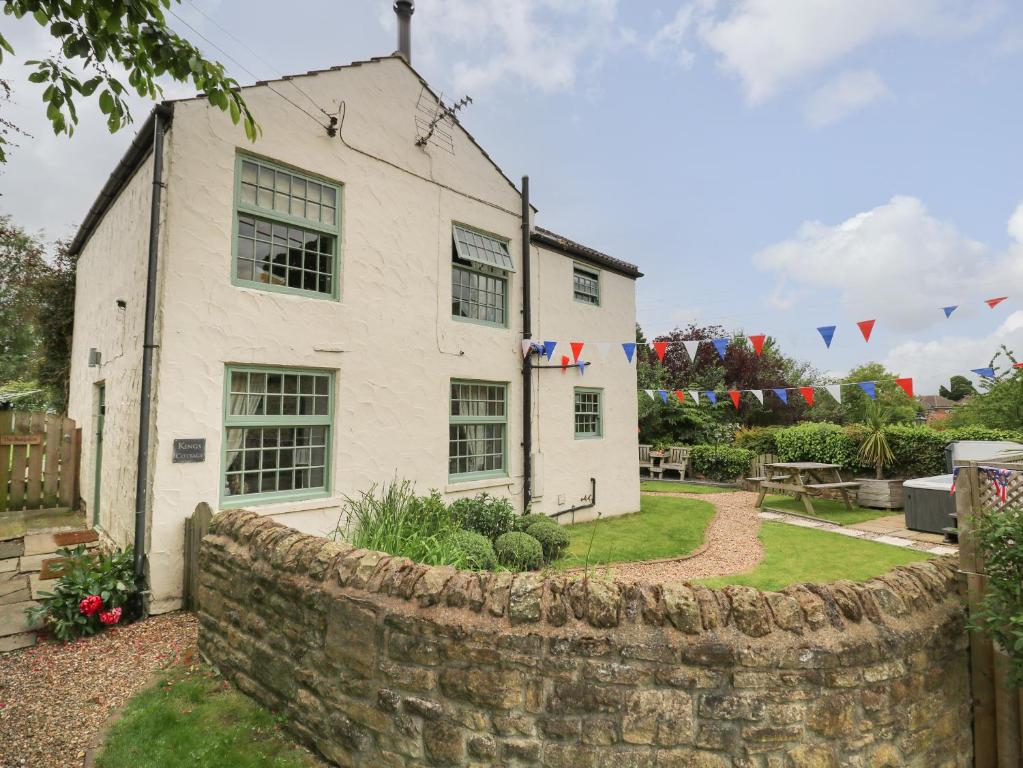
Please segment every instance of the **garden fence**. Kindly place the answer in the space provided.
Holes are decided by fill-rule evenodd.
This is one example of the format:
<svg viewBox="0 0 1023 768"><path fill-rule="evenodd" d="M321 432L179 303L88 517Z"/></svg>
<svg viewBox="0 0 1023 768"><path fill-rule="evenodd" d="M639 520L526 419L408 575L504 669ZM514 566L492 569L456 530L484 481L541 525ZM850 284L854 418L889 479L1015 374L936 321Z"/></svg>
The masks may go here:
<svg viewBox="0 0 1023 768"><path fill-rule="evenodd" d="M73 420L58 414L40 412L0 411L0 514L7 512L61 508L72 509L78 506L78 470L81 448L81 431Z"/></svg>
<svg viewBox="0 0 1023 768"><path fill-rule="evenodd" d="M978 632L971 632L970 639L972 697L974 714L974 763L977 768L1014 768L1023 765L1023 690L1009 687L1007 683L1010 658L987 637ZM959 468L956 489L956 502L960 548L960 569L965 578L968 606L971 616L983 597L987 583L983 554L978 548L974 532L974 518L1005 506L1023 511L1023 462L966 462ZM1011 470L1004 501L995 485L981 467L982 463L984 467Z"/></svg>
<svg viewBox="0 0 1023 768"><path fill-rule="evenodd" d="M199 552L202 539L208 534L213 515L212 509L205 502L201 502L190 517L185 519L184 576L183 590L185 607L190 610L198 611L199 605L198 576L199 572Z"/></svg>

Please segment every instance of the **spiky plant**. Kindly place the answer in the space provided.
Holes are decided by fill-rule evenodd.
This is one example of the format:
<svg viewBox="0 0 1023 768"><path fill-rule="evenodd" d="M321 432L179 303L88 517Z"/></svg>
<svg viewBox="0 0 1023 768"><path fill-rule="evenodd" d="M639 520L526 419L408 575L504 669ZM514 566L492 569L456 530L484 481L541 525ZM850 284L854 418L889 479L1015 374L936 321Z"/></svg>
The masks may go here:
<svg viewBox="0 0 1023 768"><path fill-rule="evenodd" d="M864 427L866 431L866 437L859 450L859 459L864 464L871 465L876 468L876 479L880 480L884 479L884 467L892 464L895 458L887 438L886 429L891 420L891 412L889 408L880 405L875 401L871 401L865 414Z"/></svg>

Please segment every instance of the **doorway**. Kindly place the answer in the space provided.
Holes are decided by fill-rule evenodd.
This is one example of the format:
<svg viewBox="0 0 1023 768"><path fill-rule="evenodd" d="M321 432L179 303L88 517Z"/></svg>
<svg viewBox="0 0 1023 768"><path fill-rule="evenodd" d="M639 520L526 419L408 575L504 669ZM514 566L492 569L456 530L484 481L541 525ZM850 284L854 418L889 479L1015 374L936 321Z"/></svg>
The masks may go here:
<svg viewBox="0 0 1023 768"><path fill-rule="evenodd" d="M96 407L94 453L94 484L92 506L92 522L94 526L99 524L99 518L101 495L102 458L103 450L103 440L105 417L105 383L97 383L95 399Z"/></svg>

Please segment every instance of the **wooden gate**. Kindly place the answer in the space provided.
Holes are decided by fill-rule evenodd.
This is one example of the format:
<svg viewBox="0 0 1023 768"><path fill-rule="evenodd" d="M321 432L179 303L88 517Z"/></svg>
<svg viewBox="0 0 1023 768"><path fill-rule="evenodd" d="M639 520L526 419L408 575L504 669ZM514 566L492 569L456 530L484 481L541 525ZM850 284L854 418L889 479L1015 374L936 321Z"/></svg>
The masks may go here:
<svg viewBox="0 0 1023 768"><path fill-rule="evenodd" d="M62 508L72 509L78 506L78 469L81 447L81 431L71 419L60 415L40 412L0 411L0 512Z"/></svg>
<svg viewBox="0 0 1023 768"><path fill-rule="evenodd" d="M970 634L971 680L974 721L974 764L976 768L1018 768L1023 765L1023 690L1008 687L1006 674L1010 660L990 639L977 631ZM978 548L974 532L974 518L1005 506L1023 511L1023 462L967 462L959 468L956 486L956 503L960 548L960 569L966 579L968 607L971 613L984 596L987 582L983 554ZM1011 470L1012 474L1006 489L1006 500L1002 501L993 482L981 467Z"/></svg>

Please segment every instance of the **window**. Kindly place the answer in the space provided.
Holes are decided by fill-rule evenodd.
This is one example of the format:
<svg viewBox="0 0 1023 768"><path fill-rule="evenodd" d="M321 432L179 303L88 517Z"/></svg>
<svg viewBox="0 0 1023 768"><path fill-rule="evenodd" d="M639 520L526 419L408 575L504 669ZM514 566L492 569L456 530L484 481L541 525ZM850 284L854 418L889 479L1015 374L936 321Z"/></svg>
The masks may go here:
<svg viewBox="0 0 1023 768"><path fill-rule="evenodd" d="M458 319L478 322L502 327L507 325L507 276L513 269L513 264L506 241L454 224L453 229L452 264L452 316Z"/></svg>
<svg viewBox="0 0 1023 768"><path fill-rule="evenodd" d="M331 373L303 370L245 367L228 367L226 371L224 473L223 498L232 500L255 501L310 497L327 493L330 461L333 378Z"/></svg>
<svg viewBox="0 0 1023 768"><path fill-rule="evenodd" d="M449 477L460 479L506 476L507 385L498 383L459 381L452 381L450 393L449 428Z"/></svg>
<svg viewBox="0 0 1023 768"><path fill-rule="evenodd" d="M575 388L574 393L574 406L575 436L578 439L602 437L602 391L598 389Z"/></svg>
<svg viewBox="0 0 1023 768"><path fill-rule="evenodd" d="M340 187L260 160L239 156L237 168L238 184L237 188L233 280L239 284L312 296L337 298L338 294L338 251Z"/></svg>
<svg viewBox="0 0 1023 768"><path fill-rule="evenodd" d="M581 302L596 305L600 305L599 277L599 273L593 270L575 264L573 272L573 287L575 300Z"/></svg>

